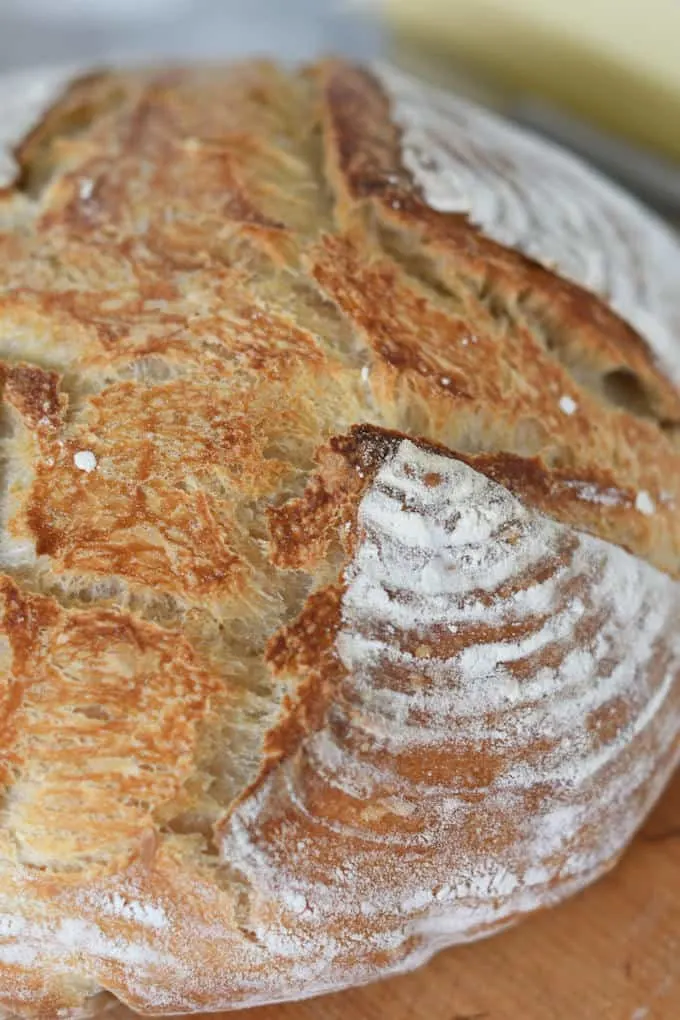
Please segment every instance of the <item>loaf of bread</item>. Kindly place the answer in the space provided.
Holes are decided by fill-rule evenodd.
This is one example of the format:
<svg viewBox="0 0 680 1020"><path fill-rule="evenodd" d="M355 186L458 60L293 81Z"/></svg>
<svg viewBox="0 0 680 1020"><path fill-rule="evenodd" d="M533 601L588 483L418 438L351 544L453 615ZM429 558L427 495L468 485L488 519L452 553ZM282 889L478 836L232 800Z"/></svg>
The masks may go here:
<svg viewBox="0 0 680 1020"><path fill-rule="evenodd" d="M65 83L59 74L6 101L0 220L0 335L3 464L0 545L0 1003L6 1013L67 1017L96 1012L115 997L141 1012L159 1014L220 1009L308 996L413 968L441 947L485 936L575 892L614 865L680 759L680 245L669 229L582 164L462 101L426 89L386 67L367 70L329 61L296 71L254 61L230 68L92 73Z"/></svg>

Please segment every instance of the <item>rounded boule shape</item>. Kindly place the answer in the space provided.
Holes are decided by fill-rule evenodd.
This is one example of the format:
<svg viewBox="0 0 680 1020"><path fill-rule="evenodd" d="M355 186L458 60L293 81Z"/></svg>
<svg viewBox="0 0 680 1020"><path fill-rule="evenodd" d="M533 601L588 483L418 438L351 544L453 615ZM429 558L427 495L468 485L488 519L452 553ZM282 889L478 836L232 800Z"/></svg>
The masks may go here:
<svg viewBox="0 0 680 1020"><path fill-rule="evenodd" d="M306 996L412 968L441 947L487 935L574 892L614 866L680 758L680 285L680 244L667 227L584 165L463 100L433 91L384 66L368 71L334 60L296 71L253 60L233 67L63 73L8 80L0 97L8 114L0 126L0 358L4 464L0 550L0 1003L8 1011L39 1014L97 1012L111 993L143 1013L206 1011Z"/></svg>

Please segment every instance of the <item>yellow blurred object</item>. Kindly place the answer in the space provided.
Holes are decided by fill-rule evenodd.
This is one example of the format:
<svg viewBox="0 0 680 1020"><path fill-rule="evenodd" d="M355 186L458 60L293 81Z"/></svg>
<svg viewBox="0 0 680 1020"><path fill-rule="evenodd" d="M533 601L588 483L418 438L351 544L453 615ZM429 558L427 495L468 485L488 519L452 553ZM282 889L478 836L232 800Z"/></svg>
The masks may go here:
<svg viewBox="0 0 680 1020"><path fill-rule="evenodd" d="M582 119L680 160L680 0L499 0L384 0L397 45L406 53L419 53L421 71L429 53L441 58L454 57L457 65L494 83L510 103L518 94L532 94L569 110Z"/></svg>

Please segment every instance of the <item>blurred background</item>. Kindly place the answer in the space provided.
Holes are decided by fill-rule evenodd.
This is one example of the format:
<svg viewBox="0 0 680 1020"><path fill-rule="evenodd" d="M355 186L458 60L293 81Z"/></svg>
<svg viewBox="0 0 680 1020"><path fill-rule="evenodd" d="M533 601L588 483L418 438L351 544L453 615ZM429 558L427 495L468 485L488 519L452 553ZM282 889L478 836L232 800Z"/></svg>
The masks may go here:
<svg viewBox="0 0 680 1020"><path fill-rule="evenodd" d="M288 59L305 59L331 50L365 60L385 56L431 80L463 90L584 155L672 218L680 220L680 0L483 0L0 0L0 73L39 64L88 63L168 59L227 58L249 53L274 53Z"/></svg>
<svg viewBox="0 0 680 1020"><path fill-rule="evenodd" d="M357 5L340 0L0 0L0 70L36 63L147 57L225 58L253 52L274 52L290 59L302 59L333 48L368 58L377 52L379 36L376 23L367 10L357 17Z"/></svg>

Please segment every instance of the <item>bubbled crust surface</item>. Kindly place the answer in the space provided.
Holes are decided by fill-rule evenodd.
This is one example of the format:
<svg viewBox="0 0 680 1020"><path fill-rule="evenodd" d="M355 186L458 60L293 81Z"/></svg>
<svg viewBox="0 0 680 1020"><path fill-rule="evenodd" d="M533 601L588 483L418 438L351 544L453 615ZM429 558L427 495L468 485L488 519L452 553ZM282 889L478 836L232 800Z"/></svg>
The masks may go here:
<svg viewBox="0 0 680 1020"><path fill-rule="evenodd" d="M680 397L641 338L595 296L487 238L463 217L431 210L404 167L387 95L373 76L335 61L297 73L254 62L229 69L93 75L71 86L17 149L18 177L0 198L0 333L4 469L0 660L0 999L9 1011L78 1010L103 988L149 1013L213 1009L311 994L413 966L441 945L479 936L566 895L613 864L677 760L680 707L678 630ZM84 472L74 457L92 454L95 468Z"/></svg>

